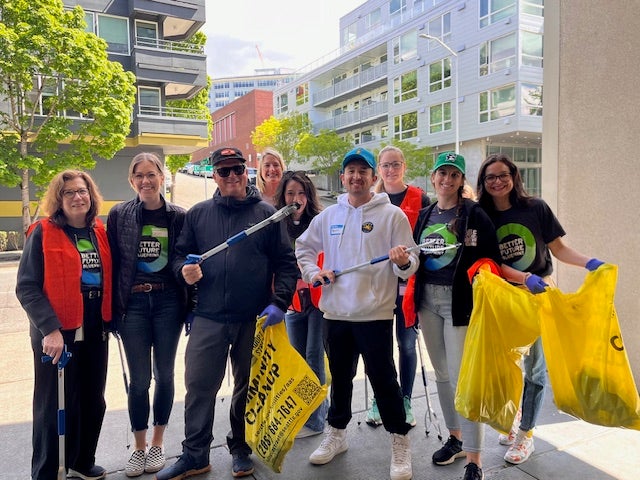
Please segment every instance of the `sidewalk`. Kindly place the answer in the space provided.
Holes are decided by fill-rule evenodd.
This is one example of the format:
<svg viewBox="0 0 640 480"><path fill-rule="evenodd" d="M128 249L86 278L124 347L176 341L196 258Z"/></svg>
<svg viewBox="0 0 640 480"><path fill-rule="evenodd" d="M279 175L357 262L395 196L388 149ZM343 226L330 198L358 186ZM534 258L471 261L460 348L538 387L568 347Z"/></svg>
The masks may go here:
<svg viewBox="0 0 640 480"><path fill-rule="evenodd" d="M640 471L640 432L594 426L557 412L552 402L552 392L548 392L535 434L536 450L529 461L519 466L507 465L502 458L506 448L497 444L497 433L487 426L483 458L485 479L490 480L579 480L636 480ZM4 262L0 260L0 372L0 436L3 440L0 480L20 480L29 478L31 447L32 358L28 337L27 320L14 295L17 262ZM390 456L390 437L381 427L374 429L365 424L364 378L361 366L354 383L353 407L354 415L348 430L349 450L324 466L313 466L308 461L308 456L320 442L321 436L297 440L285 460L283 473L275 474L256 459L256 472L248 479L296 479L301 480L388 479ZM97 463L107 468L110 480L126 480L123 469L130 452L126 447L134 439L129 431L122 371L116 342L111 339L106 402L108 408L97 453ZM435 428L426 436L424 419L426 404L419 365L414 388L413 408L418 424L410 433L412 445L414 480L450 480L463 478L464 459L440 468L432 464L431 455L440 446ZM216 416L211 457L212 471L194 479L203 480L231 478L231 459L225 444L225 436L229 428L228 411L232 384L225 379L216 406ZM165 449L170 465L180 453L184 422L184 388L183 384L185 337L181 337L176 368L176 401L165 439ZM446 436L437 399L431 367L427 365L429 398ZM152 480L154 475L142 475L141 480Z"/></svg>

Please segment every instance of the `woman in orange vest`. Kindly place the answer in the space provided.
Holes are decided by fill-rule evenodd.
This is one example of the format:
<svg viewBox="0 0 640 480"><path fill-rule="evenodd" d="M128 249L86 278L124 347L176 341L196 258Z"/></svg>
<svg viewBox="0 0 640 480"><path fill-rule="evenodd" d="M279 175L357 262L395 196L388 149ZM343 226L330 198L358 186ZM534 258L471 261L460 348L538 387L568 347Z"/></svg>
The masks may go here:
<svg viewBox="0 0 640 480"><path fill-rule="evenodd" d="M323 326L323 314L318 308L322 286L314 287L298 278L297 284L292 303L285 316L285 322L289 338L292 345L307 362L322 384L326 383L322 326ZM315 186L304 171L286 171L283 176L275 195L276 209L296 202L300 205L299 209L285 219L288 233L294 247L295 241L307 228L312 220L322 209ZM328 409L327 399L314 411L295 438L302 438L317 435L323 433ZM320 265L323 258L319 258Z"/></svg>
<svg viewBox="0 0 640 480"><path fill-rule="evenodd" d="M35 379L33 408L32 465L31 478L41 480L56 480L58 471L57 364L65 348L72 355L65 367L65 429L67 477L98 479L106 477L106 469L95 464L95 452L106 408L104 396L107 370L108 345L104 322L111 322L111 255L104 225L97 217L102 200L97 186L86 172L67 169L53 178L43 199L42 206L48 217L32 225L28 233L18 270L16 293L30 321L30 335L34 358ZM42 361L42 355L51 356L53 365Z"/></svg>
<svg viewBox="0 0 640 480"><path fill-rule="evenodd" d="M390 145L383 148L378 155L378 181L374 187L375 193L386 192L392 204L401 208L408 218L413 230L416 223L420 209L429 205L430 201L427 195L418 187L406 184L403 179L406 171L406 163L404 155L401 149ZM416 425L411 406L411 399L417 364L416 342L417 332L413 326L414 322L410 322L410 328L405 327L405 320L402 309L402 303L407 283L399 278L396 305L394 312L396 320L396 336L399 352L399 367L400 383L403 395L407 422L412 426ZM366 423L372 426L380 426L382 422L375 398L373 398L371 407L367 414Z"/></svg>

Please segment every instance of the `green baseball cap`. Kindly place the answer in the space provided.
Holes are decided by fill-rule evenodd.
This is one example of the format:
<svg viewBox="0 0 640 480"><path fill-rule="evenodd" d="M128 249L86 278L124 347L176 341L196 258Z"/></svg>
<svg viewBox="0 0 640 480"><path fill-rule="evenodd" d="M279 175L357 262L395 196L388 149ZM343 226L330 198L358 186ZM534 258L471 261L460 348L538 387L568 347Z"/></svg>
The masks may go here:
<svg viewBox="0 0 640 480"><path fill-rule="evenodd" d="M443 152L438 156L435 164L433 168L434 173L440 167L449 165L455 167L463 173L461 174L465 174L465 160L463 156L459 154L452 152Z"/></svg>

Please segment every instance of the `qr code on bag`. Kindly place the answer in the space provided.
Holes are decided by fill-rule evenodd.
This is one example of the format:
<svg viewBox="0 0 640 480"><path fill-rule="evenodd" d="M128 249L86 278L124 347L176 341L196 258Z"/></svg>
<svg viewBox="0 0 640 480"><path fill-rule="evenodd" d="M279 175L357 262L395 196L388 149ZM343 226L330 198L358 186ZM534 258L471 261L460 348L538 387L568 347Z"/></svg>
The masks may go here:
<svg viewBox="0 0 640 480"><path fill-rule="evenodd" d="M312 403L321 390L320 385L305 375L304 377L293 390L308 406Z"/></svg>

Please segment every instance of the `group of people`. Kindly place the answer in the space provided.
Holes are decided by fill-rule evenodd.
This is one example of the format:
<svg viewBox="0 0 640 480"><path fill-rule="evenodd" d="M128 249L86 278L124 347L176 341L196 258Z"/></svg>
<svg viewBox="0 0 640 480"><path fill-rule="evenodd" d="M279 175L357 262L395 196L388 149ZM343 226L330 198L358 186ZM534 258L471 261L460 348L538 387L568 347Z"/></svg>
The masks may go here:
<svg viewBox="0 0 640 480"><path fill-rule="evenodd" d="M518 168L506 154L492 154L481 164L477 185L478 201L471 200L465 187L466 159L453 151L438 155L430 178L436 195L432 203L421 189L405 184L406 159L400 149L387 145L376 157L364 148L355 148L342 159L340 178L345 191L333 205L323 210L314 184L304 171L288 171L278 151L268 148L261 156L255 187L249 183L243 152L229 146L212 153L213 176L218 188L214 195L186 211L163 198L164 167L154 153L140 153L133 158L127 175L136 198L112 207L105 227L98 217L102 200L98 187L87 173L70 169L55 176L42 200L46 216L29 230L18 272L16 293L28 316L35 368L32 479L55 480L58 469L57 369L41 360L47 354L55 366L63 355L73 355L65 367L66 437L65 466L68 476L87 480L105 478L106 470L95 464L95 454L104 414L109 331L121 336L129 368L128 407L135 445L124 470L129 477L155 472L157 480L185 478L209 471L215 403L230 358L233 383L228 440L234 478L255 472L244 421L256 316L266 316L263 329L284 320L291 343L324 384L326 355L331 376L330 397L310 416L297 438L325 434L308 461L321 466L348 449L346 429L352 416L351 399L358 358L362 357L375 396L366 423L383 426L391 435L391 480L412 479L411 451L408 432L416 423L410 406L416 367L416 324L420 326L435 374L438 395L449 436L432 458L435 465L446 465L466 456L465 480L482 480L483 425L466 419L455 411L454 398L467 328L473 306L467 269L479 259L488 258L499 264L506 280L540 294L551 282L551 252L559 261L593 270L603 263L580 253L563 243L564 231L545 201L527 195ZM512 463L524 463L534 450L532 434L542 403L547 372L539 338L524 359L525 381L521 409L512 431L498 440L509 447L504 459ZM174 400L174 364L182 325L188 314L191 318L185 361L185 436L178 461L167 467L162 443ZM224 252L193 263L187 255L205 253L292 203L300 205L294 213L234 242ZM341 275L340 271L385 255L389 258ZM399 349L399 381L392 351L394 331ZM152 402L149 394L152 375L155 383ZM152 432L148 433L151 410L153 414Z"/></svg>

